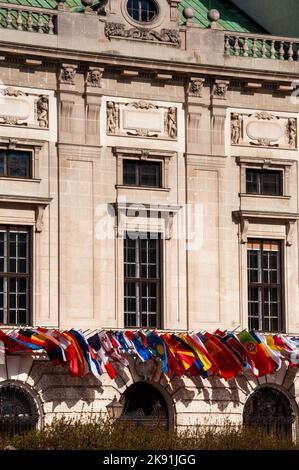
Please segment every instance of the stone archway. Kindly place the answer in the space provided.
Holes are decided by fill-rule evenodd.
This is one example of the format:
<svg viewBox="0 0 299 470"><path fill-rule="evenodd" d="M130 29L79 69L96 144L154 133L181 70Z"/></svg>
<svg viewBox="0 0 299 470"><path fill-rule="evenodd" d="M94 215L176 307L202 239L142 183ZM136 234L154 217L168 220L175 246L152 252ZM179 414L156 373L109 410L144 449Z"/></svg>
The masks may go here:
<svg viewBox="0 0 299 470"><path fill-rule="evenodd" d="M39 420L39 413L35 401L29 392L23 387L10 383L6 383L0 386L0 434L12 435L32 430L36 428Z"/></svg>
<svg viewBox="0 0 299 470"><path fill-rule="evenodd" d="M165 430L173 429L173 412L165 396L165 391L160 390L157 386L147 382L140 381L133 384L127 388L123 395L122 400L124 404L123 413L121 417L121 421L126 421L136 425L140 425L154 427L159 427Z"/></svg>
<svg viewBox="0 0 299 470"><path fill-rule="evenodd" d="M287 395L277 388L269 386L265 386L257 389L251 394L246 402L243 413L243 422L245 426L255 426L260 428L269 434L275 434L284 437L292 438L293 432L293 424L295 418L292 405Z"/></svg>

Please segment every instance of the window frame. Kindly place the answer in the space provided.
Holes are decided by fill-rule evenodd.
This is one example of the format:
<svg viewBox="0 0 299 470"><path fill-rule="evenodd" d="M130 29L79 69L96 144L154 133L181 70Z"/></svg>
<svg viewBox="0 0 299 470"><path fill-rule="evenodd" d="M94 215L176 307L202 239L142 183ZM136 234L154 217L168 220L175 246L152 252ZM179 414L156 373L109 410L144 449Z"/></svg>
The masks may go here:
<svg viewBox="0 0 299 470"><path fill-rule="evenodd" d="M0 152L7 152L5 153L12 152L26 152L30 154L29 161L29 176L15 176L7 174L0 174L1 179L2 178L11 178L15 180L23 180L21 179L29 180L33 179L34 161L34 150L31 148L22 147L12 148L0 146ZM6 164L6 168L8 168L7 162ZM6 155L6 162L8 158Z"/></svg>
<svg viewBox="0 0 299 470"><path fill-rule="evenodd" d="M17 232L21 232L23 231L27 233L27 247L28 251L27 255L28 271L27 273L20 273L9 271L4 271L0 273L0 277L8 280L13 278L20 279L27 279L26 306L26 323L21 323L17 321L14 323L9 322L10 298L9 300L10 292L9 283L7 282L8 289L6 293L3 292L3 296L6 295L6 308L3 304L3 322L0 322L0 325L11 326L22 325L26 325L31 324L32 318L32 310L33 288L32 290L33 282L33 232L31 226L18 225L14 225L0 224L0 230L8 233L16 231ZM8 250L4 254L4 260L5 258L5 254L7 259L6 264L10 258L9 245L8 242L6 250Z"/></svg>
<svg viewBox="0 0 299 470"><path fill-rule="evenodd" d="M257 331L268 332L276 332L283 333L285 330L285 284L284 261L284 245L283 240L279 239L258 238L250 237L246 246L247 268L247 311L248 325L249 329L253 329L250 323L250 318L253 317L250 313L250 299L249 292L250 288L256 288L261 294L261 301L256 301L261 303L262 314L258 318L259 325ZM263 252L264 254L263 245L266 243L273 243L278 244L279 262L277 271L279 274L279 283L268 282L264 282L264 273L266 270L263 266ZM265 313L266 303L264 295L266 289L272 289L277 289L277 303L278 307L277 320L277 330L265 328L267 322L271 322L271 313L267 319ZM251 243L258 243L260 247L259 251L260 255L260 264L257 268L261 281L255 282L251 282L249 276L250 269L249 260L249 252L255 250L250 250L248 245Z"/></svg>
<svg viewBox="0 0 299 470"><path fill-rule="evenodd" d="M245 186L246 194L266 196L271 196L278 197L284 195L284 178L283 170L278 168L259 168L251 167L247 166L245 170ZM264 178L265 174L269 174L271 173L279 174L279 192L277 193L274 192L270 193L264 191ZM248 172L255 172L258 176L258 181L259 191L255 192L251 191L248 191L247 180L247 176Z"/></svg>
<svg viewBox="0 0 299 470"><path fill-rule="evenodd" d="M124 320L124 324L125 328L162 328L163 288L163 241L160 233L155 233L153 238L153 233L148 232L146 233L139 232L135 234L133 238L135 241L139 240L135 249L137 254L137 259L134 263L136 267L139 262L139 277L126 276L126 240L131 239L128 235L131 231L126 231L123 238L123 264L124 294L123 298ZM145 239L150 240L151 238L157 240L158 254L158 277L154 278L144 277L140 276L141 261L141 251L142 247L140 240ZM142 301L144 298L141 293L138 297L137 290L142 293L142 286L148 284L156 284L156 315L155 313L156 320L155 325L149 325L148 320L146 326L142 321ZM136 288L136 325L129 324L128 319L129 313L126 312L125 305L126 300L125 289L126 282L127 283L135 284ZM147 320L155 314L147 314Z"/></svg>
<svg viewBox="0 0 299 470"><path fill-rule="evenodd" d="M159 150L145 149L127 148L113 147L112 150L113 154L116 158L116 189L126 188L127 189L134 189L144 191L162 191L170 192L169 183L169 179L170 163L173 158L177 157L177 152ZM141 161L156 162L161 164L161 187L146 186L130 185L124 184L123 177L124 172L123 167L123 160L134 160Z"/></svg>
<svg viewBox="0 0 299 470"><path fill-rule="evenodd" d="M269 159L258 157L244 157L238 156L236 159L236 163L240 168L240 189L239 196L242 197L267 198L290 199L293 194L291 190L291 179L295 178L294 171L294 166L297 161L287 159L283 160L280 158L269 158ZM257 170L265 170L282 171L282 195L273 195L254 193L246 193L246 169Z"/></svg>
<svg viewBox="0 0 299 470"><path fill-rule="evenodd" d="M148 160L128 158L124 158L122 162L122 168L123 172L122 179L124 186L134 186L146 188L162 189L162 161L156 160L151 160L153 159ZM156 165L159 167L158 184L156 185L150 185L142 184L142 167L150 166L151 165ZM135 183L129 183L125 181L125 164L131 162L136 165L135 171L136 181Z"/></svg>
<svg viewBox="0 0 299 470"><path fill-rule="evenodd" d="M146 25L152 24L156 19L159 13L159 8L157 2L154 0L146 0L148 5L147 4L148 7L146 11L147 15L148 15L150 11L151 11L155 12L152 18L147 20L143 20L142 18L143 12L142 4L144 0L135 0L136 1L138 2L138 19L135 18L130 11L131 10L136 11L136 7L134 10L134 0L130 0L126 0L125 3L125 7L127 15L129 16L131 20L139 24ZM150 10L150 2L153 6L155 11L151 10ZM131 9L130 7L129 3L132 3Z"/></svg>

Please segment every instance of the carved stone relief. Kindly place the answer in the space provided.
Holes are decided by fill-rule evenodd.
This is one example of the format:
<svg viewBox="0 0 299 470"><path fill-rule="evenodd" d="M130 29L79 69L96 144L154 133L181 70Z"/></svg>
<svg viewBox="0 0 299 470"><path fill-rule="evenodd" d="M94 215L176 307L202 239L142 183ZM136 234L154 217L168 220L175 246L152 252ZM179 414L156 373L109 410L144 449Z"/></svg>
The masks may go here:
<svg viewBox="0 0 299 470"><path fill-rule="evenodd" d="M35 103L36 107L37 121L39 122L39 126L43 128L48 128L49 126L49 101L47 96L45 95L41 95Z"/></svg>
<svg viewBox="0 0 299 470"><path fill-rule="evenodd" d="M13 126L33 128L38 128L49 129L49 95L41 95L34 93L28 93L12 87L4 87L0 89L1 100L0 115L0 125L9 126Z"/></svg>
<svg viewBox="0 0 299 470"><path fill-rule="evenodd" d="M202 91L204 83L204 79L200 79L191 79L189 83L189 95L192 96L197 97L201 97L202 95Z"/></svg>
<svg viewBox="0 0 299 470"><path fill-rule="evenodd" d="M231 145L252 146L269 147L287 149L297 149L297 118L293 117L288 117L276 115L265 111L250 113L241 113L233 112L230 116L230 125Z"/></svg>
<svg viewBox="0 0 299 470"><path fill-rule="evenodd" d="M222 99L226 99L227 92L229 84L229 82L227 81L220 81L220 80L215 82L213 90L213 97L215 98Z"/></svg>
<svg viewBox="0 0 299 470"><path fill-rule="evenodd" d="M103 69L97 68L91 68L88 70L87 77L87 81L86 79L87 86L96 87L101 88L102 85Z"/></svg>
<svg viewBox="0 0 299 470"><path fill-rule="evenodd" d="M238 144L241 136L241 122L237 113L232 113L231 116L231 140L232 144Z"/></svg>
<svg viewBox="0 0 299 470"><path fill-rule="evenodd" d="M76 67L72 65L63 65L61 69L60 78L61 83L70 84L70 85L74 85L74 81L76 72Z"/></svg>
<svg viewBox="0 0 299 470"><path fill-rule="evenodd" d="M157 42L163 44L171 45L176 47L180 47L181 43L180 35L178 30L172 29L151 30L140 28L129 28L128 30L124 24L120 23L108 22L105 26L105 35L108 39L113 38L126 39L144 41L153 42Z"/></svg>
<svg viewBox="0 0 299 470"><path fill-rule="evenodd" d="M130 136L146 138L155 138L171 140L176 140L178 131L177 126L177 108L174 106L169 107L163 106L159 106L151 102L140 100L141 101L121 102L108 101L106 105L106 131L108 135L116 134L122 136Z"/></svg>

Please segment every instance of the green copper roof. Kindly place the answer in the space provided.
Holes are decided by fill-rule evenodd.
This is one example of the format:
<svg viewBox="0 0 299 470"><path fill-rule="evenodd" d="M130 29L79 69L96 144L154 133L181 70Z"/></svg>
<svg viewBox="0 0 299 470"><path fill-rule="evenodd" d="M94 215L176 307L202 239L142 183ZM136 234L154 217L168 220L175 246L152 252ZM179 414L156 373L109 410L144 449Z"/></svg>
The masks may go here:
<svg viewBox="0 0 299 470"><path fill-rule="evenodd" d="M241 32L262 33L268 33L252 19L229 0L182 0L178 7L180 15L180 20L183 24L184 19L182 12L185 7L192 7L195 13L193 20L193 22L201 27L205 28L209 25L209 21L207 17L207 13L211 8L216 9L220 12L220 19L218 23L224 30Z"/></svg>
<svg viewBox="0 0 299 470"><path fill-rule="evenodd" d="M266 31L229 0L182 0L178 7L181 25L185 22L182 12L185 7L192 7L195 13L193 20L193 22L203 28L207 27L209 23L207 17L207 13L210 8L215 8L219 11L221 16L218 23L224 30L241 32L262 33L266 33ZM14 4L25 6L30 6L39 8L56 9L58 1L54 0L0 0L1 3ZM67 0L65 4L70 10L79 12L83 10L81 0ZM2 26L5 27L5 21L3 17L3 12L0 11L0 15ZM97 9L102 0L95 0L93 7Z"/></svg>

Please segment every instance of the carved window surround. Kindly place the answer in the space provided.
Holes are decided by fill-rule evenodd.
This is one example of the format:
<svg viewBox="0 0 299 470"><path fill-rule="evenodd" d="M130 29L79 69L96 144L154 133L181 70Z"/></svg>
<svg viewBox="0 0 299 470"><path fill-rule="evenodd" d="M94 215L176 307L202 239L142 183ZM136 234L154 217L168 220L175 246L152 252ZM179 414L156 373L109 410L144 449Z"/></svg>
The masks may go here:
<svg viewBox="0 0 299 470"><path fill-rule="evenodd" d="M117 173L116 178L117 186L126 187L135 189L138 188L134 186L123 186L123 160L125 159L154 161L162 163L162 188L154 188L157 190L169 190L169 167L170 159L176 156L176 152L153 150L145 149L125 148L113 147L113 153L117 159ZM153 188L145 187L137 187L139 188L137 189L150 190Z"/></svg>
<svg viewBox="0 0 299 470"><path fill-rule="evenodd" d="M38 233L42 232L43 226L43 220L44 212L45 208L49 205L53 198L43 198L30 196L8 195L4 195L0 194L0 207L26 209L30 210L34 210L35 214L35 231Z"/></svg>
<svg viewBox="0 0 299 470"><path fill-rule="evenodd" d="M271 196L269 197L282 198L290 198L290 185L289 183L291 170L296 160L287 160L272 158L241 157L237 157L236 160L240 167L241 175L240 173L241 181L241 185L240 196L244 196L265 197L264 195L254 194L250 194L250 195L246 193L246 169L249 168L254 169L281 170L283 174L283 196Z"/></svg>
<svg viewBox="0 0 299 470"><path fill-rule="evenodd" d="M123 238L126 231L131 231L161 233L164 239L168 240L172 238L173 232L173 225L174 217L183 206L158 204L159 205L151 204L143 204L124 202L117 202L115 205L115 210L117 217L117 222L116 233L119 238Z"/></svg>
<svg viewBox="0 0 299 470"><path fill-rule="evenodd" d="M250 224L279 225L285 225L285 234L286 246L291 246L293 242L293 238L295 225L299 218L299 213L280 213L269 211L245 211L241 210L239 211L233 211L233 218L240 226L240 242L244 244L247 243L248 232L250 228ZM250 238L254 236L253 234L250 234Z"/></svg>
<svg viewBox="0 0 299 470"><path fill-rule="evenodd" d="M18 138L0 138L0 148L7 150L24 150L32 152L32 166L31 170L32 174L32 178L27 178L23 181L33 182L31 181L40 182L40 154L42 149L46 142L45 141L33 140ZM5 177L6 181L9 178ZM15 177L13 180L16 181ZM17 180L20 181L20 179Z"/></svg>

